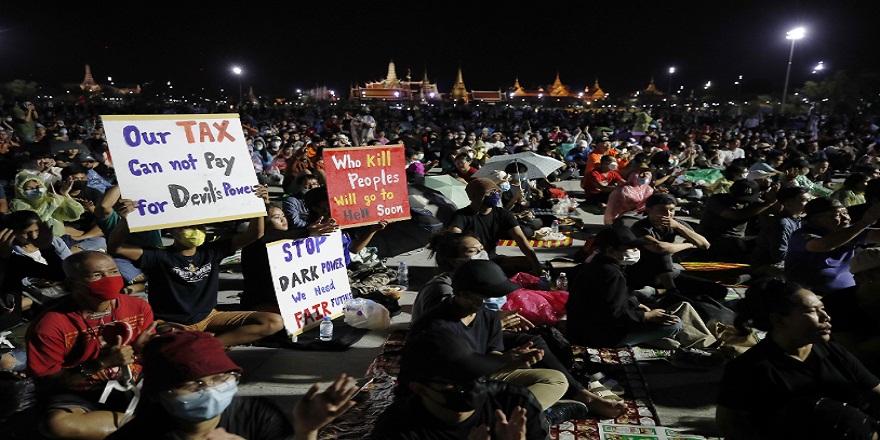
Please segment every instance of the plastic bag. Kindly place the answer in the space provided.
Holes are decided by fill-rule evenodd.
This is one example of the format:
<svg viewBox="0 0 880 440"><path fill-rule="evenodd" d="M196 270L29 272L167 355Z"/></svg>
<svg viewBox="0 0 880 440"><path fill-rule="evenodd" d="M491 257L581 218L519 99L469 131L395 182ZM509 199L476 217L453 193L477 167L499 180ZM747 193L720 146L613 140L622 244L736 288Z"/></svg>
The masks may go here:
<svg viewBox="0 0 880 440"><path fill-rule="evenodd" d="M509 294L502 310L512 310L523 309L518 313L536 325L555 325L559 318L566 314L565 308L568 298L568 292L562 291L551 291L537 290L540 280L537 276L526 273L519 273L510 278L510 280L524 287Z"/></svg>
<svg viewBox="0 0 880 440"><path fill-rule="evenodd" d="M388 309L372 300L360 298L346 300L344 307L344 322L349 325L356 328L379 329L384 329L390 326L390 314Z"/></svg>

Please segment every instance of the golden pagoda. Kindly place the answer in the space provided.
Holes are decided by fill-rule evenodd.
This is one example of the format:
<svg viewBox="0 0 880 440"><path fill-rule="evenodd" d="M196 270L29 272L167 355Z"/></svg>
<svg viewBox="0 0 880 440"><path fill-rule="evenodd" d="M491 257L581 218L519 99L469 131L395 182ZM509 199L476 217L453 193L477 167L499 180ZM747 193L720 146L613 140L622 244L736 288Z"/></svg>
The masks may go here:
<svg viewBox="0 0 880 440"><path fill-rule="evenodd" d="M549 88L549 95L555 97L568 97L572 95L569 90L566 86L562 84L558 71L556 78L553 84Z"/></svg>
<svg viewBox="0 0 880 440"><path fill-rule="evenodd" d="M527 96L527 92L522 88L519 82L518 77L515 79L515 83L512 92L514 96Z"/></svg>
<svg viewBox="0 0 880 440"><path fill-rule="evenodd" d="M96 83L90 71L90 67L87 63L85 66L85 76L82 83L80 84L80 88L85 91L90 92L101 92L101 86Z"/></svg>
<svg viewBox="0 0 880 440"><path fill-rule="evenodd" d="M588 100L592 101L603 100L605 99L606 94L601 88L598 83L598 79L596 78L591 92L589 87L585 88L585 96Z"/></svg>
<svg viewBox="0 0 880 440"><path fill-rule="evenodd" d="M457 78L452 90L451 95L452 100L461 100L467 103L468 101L468 93L466 89L465 85L463 81L463 77L461 67L459 67L458 72Z"/></svg>
<svg viewBox="0 0 880 440"><path fill-rule="evenodd" d="M649 84L643 93L646 95L655 96L659 96L664 95L664 93L657 89L655 85L653 76L652 76Z"/></svg>
<svg viewBox="0 0 880 440"><path fill-rule="evenodd" d="M392 59L388 66L388 71L385 78L379 81L369 82L363 87L358 86L350 87L351 99L397 101L413 99L431 100L430 99L441 99L441 95L438 91L437 85L429 82L426 69L422 81L412 81L411 69L407 69L406 80L400 80L396 73L396 67Z"/></svg>

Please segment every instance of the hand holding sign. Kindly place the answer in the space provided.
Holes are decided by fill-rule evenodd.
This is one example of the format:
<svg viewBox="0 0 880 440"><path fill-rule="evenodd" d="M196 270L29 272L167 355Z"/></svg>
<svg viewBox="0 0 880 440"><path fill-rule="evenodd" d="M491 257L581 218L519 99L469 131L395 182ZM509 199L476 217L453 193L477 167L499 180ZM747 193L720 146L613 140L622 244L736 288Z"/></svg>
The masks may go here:
<svg viewBox="0 0 880 440"><path fill-rule="evenodd" d="M381 220L396 221L410 218L403 145L324 149L325 173L332 216L344 227L373 224L377 223Z"/></svg>

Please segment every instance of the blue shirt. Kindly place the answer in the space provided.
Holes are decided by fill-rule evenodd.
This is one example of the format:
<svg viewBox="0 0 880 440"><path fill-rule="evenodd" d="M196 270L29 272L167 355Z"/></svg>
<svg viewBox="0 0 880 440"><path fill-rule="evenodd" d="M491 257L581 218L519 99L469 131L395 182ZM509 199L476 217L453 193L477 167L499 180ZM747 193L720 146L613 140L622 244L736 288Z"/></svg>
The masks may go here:
<svg viewBox="0 0 880 440"><path fill-rule="evenodd" d="M810 240L822 237L828 233L824 229L809 225L796 230L791 236L785 260L785 269L784 273L786 280L798 283L808 288L818 295L824 295L830 292L850 287L855 285L854 277L850 272L850 262L854 256L856 247L866 241L868 230L864 231L851 241L837 248L827 252L811 252L806 249L806 243Z"/></svg>

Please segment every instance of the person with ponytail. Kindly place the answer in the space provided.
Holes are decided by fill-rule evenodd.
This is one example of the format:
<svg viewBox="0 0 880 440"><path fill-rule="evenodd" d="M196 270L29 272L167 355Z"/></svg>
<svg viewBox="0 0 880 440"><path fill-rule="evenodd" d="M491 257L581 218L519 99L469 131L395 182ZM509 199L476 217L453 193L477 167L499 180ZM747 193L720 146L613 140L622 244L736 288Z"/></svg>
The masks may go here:
<svg viewBox="0 0 880 440"><path fill-rule="evenodd" d="M789 438L876 438L877 424L870 416L869 399L880 397L880 380L868 371L853 355L831 340L831 320L819 296L797 284L778 278L768 278L757 282L748 289L745 296L737 305L737 316L733 324L741 333L754 329L767 332L763 340L726 365L719 392L716 421L728 439ZM808 434L804 436L792 435L796 432ZM795 412L799 417L790 417ZM804 427L805 420L810 429Z"/></svg>

